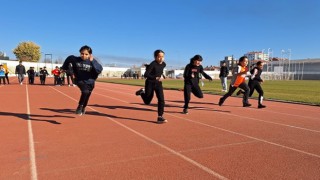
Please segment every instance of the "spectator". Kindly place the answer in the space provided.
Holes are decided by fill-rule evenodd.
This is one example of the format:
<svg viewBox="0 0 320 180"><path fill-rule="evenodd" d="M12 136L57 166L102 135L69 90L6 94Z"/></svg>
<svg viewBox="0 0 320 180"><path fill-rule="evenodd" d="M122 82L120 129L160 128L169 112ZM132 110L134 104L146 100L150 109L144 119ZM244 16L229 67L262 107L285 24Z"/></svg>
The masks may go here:
<svg viewBox="0 0 320 180"><path fill-rule="evenodd" d="M22 61L19 61L19 65L17 65L15 70L15 74L17 74L18 78L18 80L21 86L23 84L24 76L26 73L26 71L24 65L22 65Z"/></svg>

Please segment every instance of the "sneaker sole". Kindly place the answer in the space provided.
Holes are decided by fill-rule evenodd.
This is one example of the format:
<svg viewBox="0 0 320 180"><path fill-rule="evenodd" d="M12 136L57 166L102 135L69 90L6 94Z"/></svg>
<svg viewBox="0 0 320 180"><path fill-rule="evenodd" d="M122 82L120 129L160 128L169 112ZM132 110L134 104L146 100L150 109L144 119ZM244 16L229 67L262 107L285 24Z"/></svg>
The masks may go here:
<svg viewBox="0 0 320 180"><path fill-rule="evenodd" d="M161 124L169 122L166 120L164 121L157 121L158 124Z"/></svg>

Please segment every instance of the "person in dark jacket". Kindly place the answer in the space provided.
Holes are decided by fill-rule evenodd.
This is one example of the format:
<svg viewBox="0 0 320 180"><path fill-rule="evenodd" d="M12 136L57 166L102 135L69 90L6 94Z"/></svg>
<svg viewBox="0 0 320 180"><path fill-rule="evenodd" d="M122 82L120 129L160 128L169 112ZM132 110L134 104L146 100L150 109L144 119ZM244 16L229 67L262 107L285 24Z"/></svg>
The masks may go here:
<svg viewBox="0 0 320 180"><path fill-rule="evenodd" d="M35 73L34 68L34 67L30 67L28 71L27 72L28 76L29 84L34 84Z"/></svg>
<svg viewBox="0 0 320 180"><path fill-rule="evenodd" d="M68 68L66 71L66 74L68 86L75 86L74 81L74 77L73 68L71 63L69 63Z"/></svg>
<svg viewBox="0 0 320 180"><path fill-rule="evenodd" d="M44 69L40 68L40 75L39 73L40 81L41 85L45 85L46 77L48 74L49 76L48 70L47 72L46 67L42 68Z"/></svg>
<svg viewBox="0 0 320 180"><path fill-rule="evenodd" d="M17 65L15 70L15 74L17 74L19 83L21 84L19 85L22 85L24 78L25 73L26 75L26 71L24 65L22 65L22 61L19 61L19 65Z"/></svg>
<svg viewBox="0 0 320 180"><path fill-rule="evenodd" d="M62 69L67 72L70 63L72 64L73 72L75 77L75 81L81 92L80 101L79 99L78 106L75 113L79 115L81 115L85 114L85 109L88 103L90 97L95 85L95 81L100 73L102 72L103 68L101 64L93 57L91 47L90 47L86 45L81 47L79 51L80 53L80 57L77 57L72 55L66 58L66 59L63 64Z"/></svg>
<svg viewBox="0 0 320 180"><path fill-rule="evenodd" d="M155 92L158 99L158 114L157 123L164 123L168 121L163 117L164 111L164 107L165 103L163 90L162 81L165 77L163 74L163 71L166 66L166 64L164 61L164 55L165 53L161 50L157 50L154 52L154 56L155 60L150 63L150 64L146 66L146 70L144 74L145 79L146 77L145 84L145 88L139 89L136 93L136 95L140 95L145 104L150 104L153 98Z"/></svg>
<svg viewBox="0 0 320 180"><path fill-rule="evenodd" d="M219 77L221 81L222 89L223 92L227 92L227 77L229 73L229 69L226 64L226 62L223 62L220 68L220 70Z"/></svg>
<svg viewBox="0 0 320 180"><path fill-rule="evenodd" d="M188 107L191 97L191 91L194 96L195 96L199 98L203 98L203 94L201 89L199 85L199 80L201 80L203 76L211 81L212 81L212 79L209 75L205 73L201 64L203 59L200 55L196 55L190 59L190 64L186 65L183 76L184 78L184 103L183 112L184 114L188 114Z"/></svg>
<svg viewBox="0 0 320 180"><path fill-rule="evenodd" d="M249 80L248 85L250 89L250 93L249 96L250 98L253 94L255 89L257 91L259 95L258 98L258 108L265 108L266 106L262 104L263 100L264 91L263 90L261 86L262 83L264 82L262 78L261 77L263 67L263 63L262 61L258 61L256 64L256 66L251 69L250 72L251 75ZM237 95L243 94L245 93L241 90L240 89L237 93Z"/></svg>

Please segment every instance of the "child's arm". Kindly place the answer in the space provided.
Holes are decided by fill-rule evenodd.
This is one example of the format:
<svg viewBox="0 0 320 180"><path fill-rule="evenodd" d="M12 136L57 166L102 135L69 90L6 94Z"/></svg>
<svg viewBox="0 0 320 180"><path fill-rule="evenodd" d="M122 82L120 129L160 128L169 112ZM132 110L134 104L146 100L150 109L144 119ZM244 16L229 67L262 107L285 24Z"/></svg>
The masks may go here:
<svg viewBox="0 0 320 180"><path fill-rule="evenodd" d="M205 78L210 80L211 82L212 80L212 79L209 75L205 73L202 67L200 68L200 72Z"/></svg>

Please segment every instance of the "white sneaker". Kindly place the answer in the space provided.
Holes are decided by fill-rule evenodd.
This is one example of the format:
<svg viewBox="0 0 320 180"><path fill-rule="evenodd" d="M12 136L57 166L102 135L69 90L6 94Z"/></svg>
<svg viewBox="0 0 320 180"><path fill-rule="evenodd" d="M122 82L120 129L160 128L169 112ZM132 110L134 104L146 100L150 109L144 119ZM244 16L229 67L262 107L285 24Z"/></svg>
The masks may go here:
<svg viewBox="0 0 320 180"><path fill-rule="evenodd" d="M70 83L68 86L70 87Z"/></svg>
<svg viewBox="0 0 320 180"><path fill-rule="evenodd" d="M19 84L22 85L22 82Z"/></svg>

